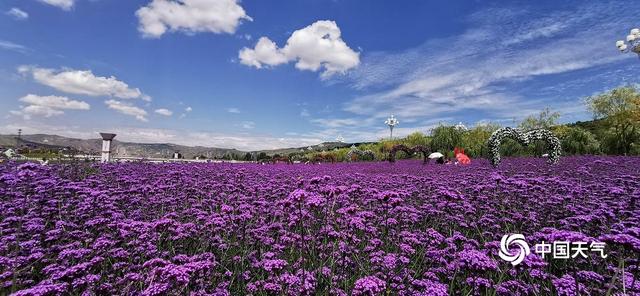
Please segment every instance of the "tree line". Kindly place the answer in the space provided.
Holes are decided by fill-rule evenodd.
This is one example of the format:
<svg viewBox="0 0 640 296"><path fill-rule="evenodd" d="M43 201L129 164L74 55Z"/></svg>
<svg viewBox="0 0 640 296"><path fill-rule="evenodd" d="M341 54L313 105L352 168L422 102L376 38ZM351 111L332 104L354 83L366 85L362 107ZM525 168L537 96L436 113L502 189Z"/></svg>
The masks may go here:
<svg viewBox="0 0 640 296"><path fill-rule="evenodd" d="M551 131L560 139L564 155L606 154L611 155L640 155L640 92L636 86L626 86L613 89L607 92L588 97L585 101L586 106L594 116L592 121L567 124L558 124L559 113L546 108L538 114L529 116L516 125L523 130L546 129ZM466 154L473 158L485 158L489 157L487 141L493 132L503 126L495 123L478 124L470 129L442 124L432 129L428 135L421 132L415 132L403 138L388 140L381 140L375 143L365 144L356 147L361 150L370 150L374 152L376 159L383 160L387 158L389 152L394 145L403 144L409 146L421 145L453 157L453 148L458 147L464 147ZM532 145L524 147L508 138L501 146L501 155L509 156L541 155L545 153L546 143L537 142ZM319 159L318 155L332 157L323 157L340 161L345 161L349 148L342 148L329 151L301 153L292 153L289 157L294 157L302 160ZM404 155L401 151L396 158L404 158L417 157L414 155Z"/></svg>

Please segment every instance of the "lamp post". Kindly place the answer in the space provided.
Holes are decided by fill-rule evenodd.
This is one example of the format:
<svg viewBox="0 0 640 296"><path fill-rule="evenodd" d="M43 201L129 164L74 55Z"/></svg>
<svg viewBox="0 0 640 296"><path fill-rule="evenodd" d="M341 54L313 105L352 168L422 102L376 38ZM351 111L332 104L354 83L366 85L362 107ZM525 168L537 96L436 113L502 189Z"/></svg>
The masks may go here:
<svg viewBox="0 0 640 296"><path fill-rule="evenodd" d="M390 139L394 138L393 137L393 129L397 124L398 126L399 122L394 116L395 115L391 115L385 122L385 124L389 126L390 130Z"/></svg>
<svg viewBox="0 0 640 296"><path fill-rule="evenodd" d="M22 129L18 129L17 146L16 144L17 148L21 148L21 144L22 138L21 139L22 133Z"/></svg>
<svg viewBox="0 0 640 296"><path fill-rule="evenodd" d="M621 53L631 52L636 53L640 58L640 29L635 28L630 30L630 34L626 36L626 42L623 40L619 40L616 42L616 46Z"/></svg>

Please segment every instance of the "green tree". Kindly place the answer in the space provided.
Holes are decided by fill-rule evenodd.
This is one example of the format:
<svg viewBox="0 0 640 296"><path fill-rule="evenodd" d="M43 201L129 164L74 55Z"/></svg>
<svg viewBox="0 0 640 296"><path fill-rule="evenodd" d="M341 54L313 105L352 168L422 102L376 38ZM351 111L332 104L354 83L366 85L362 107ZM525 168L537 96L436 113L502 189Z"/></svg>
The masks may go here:
<svg viewBox="0 0 640 296"><path fill-rule="evenodd" d="M640 143L632 143L630 153L632 155L640 155Z"/></svg>
<svg viewBox="0 0 640 296"><path fill-rule="evenodd" d="M518 126L521 129L525 131L540 129L552 130L553 127L557 125L557 121L560 117L560 112L552 112L550 108L547 107L540 112L536 115L531 115L525 118ZM521 148L519 151L528 154L534 154L539 156L547 152L546 149L547 143L539 141L536 141L529 146Z"/></svg>
<svg viewBox="0 0 640 296"><path fill-rule="evenodd" d="M371 150L374 153L375 159L382 160L380 159L385 159L386 155L386 153L382 151L382 147L381 147L380 143L370 143L366 144L360 145L357 148L363 151L367 150Z"/></svg>
<svg viewBox="0 0 640 296"><path fill-rule="evenodd" d="M567 154L579 155L584 154L598 154L600 151L600 143L592 133L586 130L579 127L564 127L562 132L560 136L561 144L564 152Z"/></svg>
<svg viewBox="0 0 640 296"><path fill-rule="evenodd" d="M487 142L489 138L493 132L500 128L500 126L496 124L483 124L481 125L477 125L473 128L464 133L462 137L462 145L465 149L465 153L471 157L489 157L489 152Z"/></svg>
<svg viewBox="0 0 640 296"><path fill-rule="evenodd" d="M510 138L504 138L500 146L500 152L502 156L519 156L528 155L532 154L534 149L528 147L524 147L516 141Z"/></svg>
<svg viewBox="0 0 640 296"><path fill-rule="evenodd" d="M557 120L561 117L559 112L552 112L550 108L547 107L541 111L538 115L531 115L527 117L519 124L519 128L528 131L538 129L545 129L549 130L557 124Z"/></svg>
<svg viewBox="0 0 640 296"><path fill-rule="evenodd" d="M430 140L427 136L420 132L416 132L409 134L404 140L405 145L412 147L418 145L424 146L426 147L430 144Z"/></svg>
<svg viewBox="0 0 640 296"><path fill-rule="evenodd" d="M628 154L631 150L633 142L638 140L638 124L640 120L640 94L637 88L630 86L613 89L608 92L587 98L587 103L590 110L596 119L603 119L608 127L611 131L612 135L605 135L605 145L607 149L612 149L607 153L620 154ZM609 138L613 136L613 139Z"/></svg>
<svg viewBox="0 0 640 296"><path fill-rule="evenodd" d="M453 151L455 147L459 147L463 146L463 135L465 132L457 129L453 126L440 125L432 130L431 135L431 151L439 151L443 153Z"/></svg>

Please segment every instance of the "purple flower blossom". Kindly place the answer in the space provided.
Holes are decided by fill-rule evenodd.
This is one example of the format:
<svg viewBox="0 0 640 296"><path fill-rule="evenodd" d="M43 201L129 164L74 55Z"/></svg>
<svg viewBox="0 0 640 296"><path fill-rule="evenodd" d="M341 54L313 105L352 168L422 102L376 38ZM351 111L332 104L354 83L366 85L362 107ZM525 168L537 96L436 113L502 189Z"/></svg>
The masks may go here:
<svg viewBox="0 0 640 296"><path fill-rule="evenodd" d="M379 295L386 290L386 283L382 280L374 276L367 276L356 280L354 288L352 294L355 295Z"/></svg>
<svg viewBox="0 0 640 296"><path fill-rule="evenodd" d="M578 288L576 288L576 280L571 276L567 274L558 279L552 281L556 291L559 296L568 296L581 294L585 293L585 289L584 284L578 283Z"/></svg>
<svg viewBox="0 0 640 296"><path fill-rule="evenodd" d="M640 287L636 269L640 235L639 158L593 156L562 159L559 166L550 166L541 158L507 158L497 170L485 160L478 160L467 166L424 166L417 161L319 165L185 164L154 164L150 163L51 165L0 163L0 294L33 295L81 294L86 295L233 295L256 294L319 295L450 295L540 295L580 293L584 295L623 294L623 278L627 294L637 293ZM607 259L587 250L588 259L577 257L560 261L532 253L515 267L497 257L502 234L522 233L533 249L532 243L562 241L604 242ZM625 271L620 271L618 259L625 258ZM87 171L85 177L69 171Z"/></svg>

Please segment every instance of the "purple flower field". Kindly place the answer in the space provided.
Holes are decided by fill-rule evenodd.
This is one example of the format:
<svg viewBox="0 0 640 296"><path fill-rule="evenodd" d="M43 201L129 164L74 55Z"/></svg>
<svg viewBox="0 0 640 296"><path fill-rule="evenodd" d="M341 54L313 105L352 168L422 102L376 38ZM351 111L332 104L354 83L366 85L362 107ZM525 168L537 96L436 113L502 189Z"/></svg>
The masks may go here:
<svg viewBox="0 0 640 296"><path fill-rule="evenodd" d="M485 160L478 160L467 166L423 164L418 160L370 163L305 165L205 164L82 164L72 165L0 164L0 294L29 295L441 295L626 295L640 294L640 157L565 157L555 166L540 158L511 158L495 169ZM570 241L605 242L606 258L589 251L586 258L544 259L533 252L516 267L497 256L503 234L522 233L531 247L538 242Z"/></svg>

